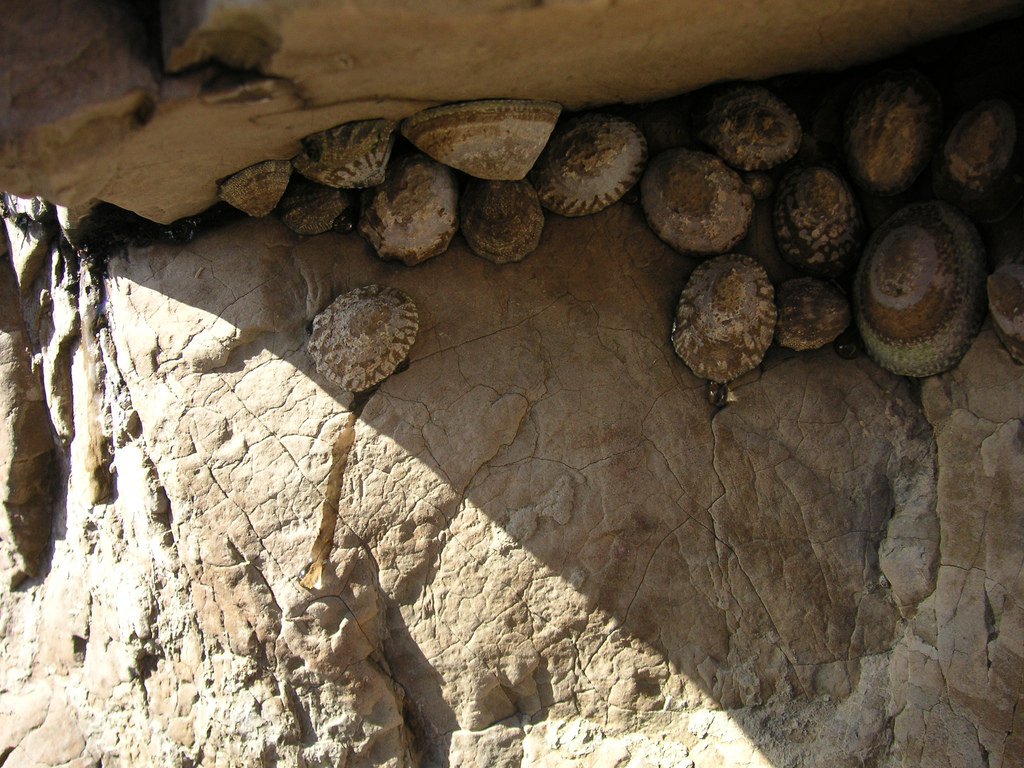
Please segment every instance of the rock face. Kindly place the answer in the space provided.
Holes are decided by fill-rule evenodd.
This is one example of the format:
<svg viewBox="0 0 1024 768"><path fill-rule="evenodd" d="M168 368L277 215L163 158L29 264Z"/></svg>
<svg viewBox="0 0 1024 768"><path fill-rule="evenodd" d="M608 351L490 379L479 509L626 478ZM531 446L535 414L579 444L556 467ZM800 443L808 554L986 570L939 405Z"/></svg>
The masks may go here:
<svg viewBox="0 0 1024 768"><path fill-rule="evenodd" d="M1024 758L1020 724L1024 531L1019 516L1024 377L987 328L957 369L914 386L862 359L843 360L827 349L799 355L773 349L760 369L733 384L738 401L718 411L669 345L671 311L693 265L649 233L638 206L620 203L588 219L550 219L541 246L525 261L496 268L456 240L446 254L412 269L382 262L356 234L298 238L272 219L236 222L185 245L138 247L112 257L102 285L79 272L79 292L105 291L107 325L81 335L100 339L104 422L78 419L75 442L109 432L113 493L91 500L68 495L47 575L1 597L6 626L0 644L0 746L17 765L186 765L563 765L567 766L1012 765ZM345 290L374 282L408 292L419 308L421 328L408 365L360 402L323 382L305 350L308 322ZM68 454L71 486L101 472L81 449Z"/></svg>

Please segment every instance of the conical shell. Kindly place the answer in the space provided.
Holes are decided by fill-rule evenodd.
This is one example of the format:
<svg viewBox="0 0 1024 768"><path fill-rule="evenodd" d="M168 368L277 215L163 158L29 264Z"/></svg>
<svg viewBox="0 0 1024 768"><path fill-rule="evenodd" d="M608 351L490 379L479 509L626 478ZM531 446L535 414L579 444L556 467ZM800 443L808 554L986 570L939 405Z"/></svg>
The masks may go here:
<svg viewBox="0 0 1024 768"><path fill-rule="evenodd" d="M388 120L378 119L348 123L310 136L302 140L302 151L292 161L297 171L307 178L325 185L340 188L363 188L375 186L382 183L396 136L396 122Z"/></svg>
<svg viewBox="0 0 1024 768"><path fill-rule="evenodd" d="M746 171L770 169L791 159L800 148L802 132L799 120L791 108L768 89L757 85L734 85L718 91L708 98L704 106L694 111L694 136L709 146L732 167Z"/></svg>
<svg viewBox="0 0 1024 768"><path fill-rule="evenodd" d="M759 365L772 341L776 320L773 288L763 267L752 257L736 254L726 254L709 259L695 268L681 294L676 313L672 339L676 353L697 376L719 383L727 383Z"/></svg>
<svg viewBox="0 0 1024 768"><path fill-rule="evenodd" d="M782 282L776 293L778 315L774 338L780 346L800 351L816 349L832 342L846 329L852 319L848 300L841 290L830 283L813 277L802 277Z"/></svg>
<svg viewBox="0 0 1024 768"><path fill-rule="evenodd" d="M264 216L273 211L288 185L291 172L291 163L286 160L268 160L248 167L223 180L218 186L218 196L224 201L251 216L258 217Z"/></svg>
<svg viewBox="0 0 1024 768"><path fill-rule="evenodd" d="M987 280L988 305L993 319L993 325L997 334L1012 357L1017 363L1024 364L1024 264L1013 263L1000 266Z"/></svg>
<svg viewBox="0 0 1024 768"><path fill-rule="evenodd" d="M639 128L630 121L607 114L589 113L569 120L555 131L530 175L544 208L564 216L580 216L595 213L619 200L639 179L647 159L647 142Z"/></svg>
<svg viewBox="0 0 1024 768"><path fill-rule="evenodd" d="M314 318L307 349L319 373L346 391L359 392L374 386L388 377L407 356L418 332L418 312L410 297L398 289L376 285L369 285L344 293Z"/></svg>
<svg viewBox="0 0 1024 768"><path fill-rule="evenodd" d="M481 179L498 180L522 180L532 167L546 144L561 111L561 106L555 102L511 100L486 100L445 105L420 112L404 120L400 130L413 144L439 162Z"/></svg>
<svg viewBox="0 0 1024 768"><path fill-rule="evenodd" d="M897 374L924 377L952 368L966 351L978 331L985 312L985 256L980 237L971 222L955 208L941 201L912 204L897 211L875 231L868 243L854 282L854 309L858 327L869 355L882 367Z"/></svg>
<svg viewBox="0 0 1024 768"><path fill-rule="evenodd" d="M517 262L538 248L544 225L544 215L536 193L528 181L498 181L470 180L460 199L460 221L462 233L473 252L497 264Z"/></svg>
<svg viewBox="0 0 1024 768"><path fill-rule="evenodd" d="M411 266L443 253L458 229L458 188L454 173L448 168L423 155L403 157L389 167L384 183L363 193L363 203L359 229L382 259L399 261Z"/></svg>
<svg viewBox="0 0 1024 768"><path fill-rule="evenodd" d="M704 255L722 253L736 245L747 234L754 207L753 196L738 174L713 155L681 149L671 149L660 154L650 162L641 182L641 200L647 220L653 231L663 240L682 254Z"/></svg>
<svg viewBox="0 0 1024 768"><path fill-rule="evenodd" d="M331 230L340 216L356 206L356 197L352 191L325 186L297 175L289 185L278 206L278 215L282 222L290 229L300 235L317 235Z"/></svg>

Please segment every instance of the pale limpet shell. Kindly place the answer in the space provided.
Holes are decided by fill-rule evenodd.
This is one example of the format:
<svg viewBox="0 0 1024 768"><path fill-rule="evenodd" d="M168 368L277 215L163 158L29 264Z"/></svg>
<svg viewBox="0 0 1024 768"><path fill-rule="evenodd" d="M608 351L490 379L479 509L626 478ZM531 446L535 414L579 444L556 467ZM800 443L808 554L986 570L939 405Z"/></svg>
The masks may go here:
<svg viewBox="0 0 1024 768"><path fill-rule="evenodd" d="M267 160L245 168L220 182L218 186L218 195L220 199L253 217L262 217L273 211L287 188L292 170L290 160Z"/></svg>
<svg viewBox="0 0 1024 768"><path fill-rule="evenodd" d="M375 186L382 183L396 136L396 122L384 119L375 119L348 123L308 136L302 140L302 150L292 161L296 170L309 179L328 186L340 188L363 188Z"/></svg>
<svg viewBox="0 0 1024 768"><path fill-rule="evenodd" d="M655 234L682 254L704 255L724 253L744 238L750 225L754 204L753 195L737 173L718 158L710 154L682 149L670 149L656 156L649 164L640 185L642 205L648 222Z"/></svg>
<svg viewBox="0 0 1024 768"><path fill-rule="evenodd" d="M851 312L848 300L841 290L829 282L811 277L803 277L785 281L777 288L776 295L778 314L774 340L781 346L800 351L820 348L834 341L848 326L851 320Z"/></svg>
<svg viewBox="0 0 1024 768"><path fill-rule="evenodd" d="M474 179L469 181L460 199L460 222L462 234L474 253L497 264L518 262L535 250L540 241L544 225L544 215L536 192L528 181L491 181Z"/></svg>
<svg viewBox="0 0 1024 768"><path fill-rule="evenodd" d="M418 311L409 296L396 288L377 285L369 285L345 292L314 318L307 348L318 372L331 382L348 391L361 392L383 381L405 360L415 340L418 329Z"/></svg>
<svg viewBox="0 0 1024 768"><path fill-rule="evenodd" d="M727 254L711 258L697 265L682 292L676 311L672 340L675 351L696 376L718 383L728 383L758 366L772 342L776 319L773 287L763 267L752 257L739 254Z"/></svg>
<svg viewBox="0 0 1024 768"><path fill-rule="evenodd" d="M362 213L359 222L359 230L383 260L399 260L410 267L445 252L458 228L458 188L455 176L451 169L423 155L418 154L401 158L389 166L384 183L363 193Z"/></svg>
<svg viewBox="0 0 1024 768"><path fill-rule="evenodd" d="M992 316L994 329L1011 356L1017 363L1024 364L1024 264L1010 263L1001 266L987 279L988 306Z"/></svg>
<svg viewBox="0 0 1024 768"><path fill-rule="evenodd" d="M351 211L357 205L355 193L350 190L340 189L316 183L301 176L295 176L278 205L278 217L290 229L300 235L316 235L332 230L340 217Z"/></svg>
<svg viewBox="0 0 1024 768"><path fill-rule="evenodd" d="M402 134L421 150L440 162L477 178L493 180L522 180L533 166L548 140L561 111L561 106L554 102L519 100L485 100L450 104L425 110L405 119L401 125Z"/></svg>
<svg viewBox="0 0 1024 768"><path fill-rule="evenodd" d="M739 84L719 90L707 98L704 108L694 111L694 136L709 146L732 167L745 171L766 170L790 160L799 150L802 138L802 129L798 118L789 106L765 87L759 85Z"/></svg>
<svg viewBox="0 0 1024 768"><path fill-rule="evenodd" d="M542 205L553 212L565 216L581 216L595 213L618 201L639 179L647 159L647 141L639 128L628 120L607 114L589 113L571 119L556 129L530 174Z"/></svg>

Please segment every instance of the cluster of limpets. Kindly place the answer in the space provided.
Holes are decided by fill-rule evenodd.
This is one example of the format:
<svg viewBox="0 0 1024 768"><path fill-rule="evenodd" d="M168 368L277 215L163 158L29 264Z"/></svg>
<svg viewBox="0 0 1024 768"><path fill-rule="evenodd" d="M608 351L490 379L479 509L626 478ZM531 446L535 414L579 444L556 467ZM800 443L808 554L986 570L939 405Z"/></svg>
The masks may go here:
<svg viewBox="0 0 1024 768"><path fill-rule="evenodd" d="M866 351L881 366L901 375L928 376L955 366L979 330L986 310L986 255L973 221L990 222L1007 216L1024 194L1017 108L1008 101L990 100L971 106L944 130L942 101L935 87L917 71L884 71L859 84L845 108L841 152L831 159L806 149L800 117L781 97L760 84L735 84L698 93L688 119L692 141L649 155L646 133L618 110L567 115L552 102L501 100L467 102L428 109L402 121L372 120L350 123L307 137L292 161L268 160L240 171L220 183L221 198L254 217L276 210L284 224L303 235L358 229L381 258L412 266L444 253L458 230L475 253L498 264L520 261L538 247L547 211L563 216L587 216L614 204L636 185L645 217L654 233L679 253L701 260L680 295L671 337L675 352L696 375L709 381L715 403L728 400L727 384L759 366L771 343L801 351L833 343L854 319ZM376 385L399 365L416 335L417 312L408 295L372 285L344 295L316 319L309 349L324 377L354 392ZM1024 266L1010 264L987 279L987 294L997 332L1017 361L1024 355ZM778 253L800 276L774 285L756 255L734 252L749 232L757 201L770 200L771 222ZM871 233L862 213L862 199L900 196L914 185L930 165L934 199L903 202ZM400 133L409 143L393 153Z"/></svg>

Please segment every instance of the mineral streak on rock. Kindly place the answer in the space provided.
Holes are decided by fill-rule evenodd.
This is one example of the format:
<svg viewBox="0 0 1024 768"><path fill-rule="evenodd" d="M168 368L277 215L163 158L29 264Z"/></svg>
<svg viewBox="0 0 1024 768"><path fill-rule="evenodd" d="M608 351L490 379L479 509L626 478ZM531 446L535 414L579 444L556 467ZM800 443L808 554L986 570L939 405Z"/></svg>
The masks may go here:
<svg viewBox="0 0 1024 768"><path fill-rule="evenodd" d="M357 203L355 194L349 190L339 189L314 182L301 176L296 176L289 185L278 206L278 214L282 222L290 229L300 235L314 235L323 233L334 228L339 218L344 217L347 223L350 217L346 216L356 208ZM349 222L348 229L352 229Z"/></svg>
<svg viewBox="0 0 1024 768"><path fill-rule="evenodd" d="M911 186L928 163L936 146L942 126L942 110L940 97L933 85L920 73L910 70L899 72L884 72L859 85L847 107L844 120L844 146L849 171L859 186L872 193L883 196L898 194Z"/></svg>
<svg viewBox="0 0 1024 768"><path fill-rule="evenodd" d="M446 105L422 111L404 120L401 126L402 134L424 152L440 162L481 179L500 180L522 180L533 166L548 140L561 111L561 106L555 102L516 100L485 100Z"/></svg>
<svg viewBox="0 0 1024 768"><path fill-rule="evenodd" d="M800 148L802 133L799 119L788 105L763 86L742 84L727 87L710 96L702 107L694 111L694 136L709 146L730 165L738 169L748 171L770 169L791 159Z"/></svg>
<svg viewBox="0 0 1024 768"><path fill-rule="evenodd" d="M555 131L531 173L531 179L545 208L563 216L580 216L595 213L618 201L639 179L647 159L647 142L642 132L634 123L619 117L597 113L589 113L569 120Z"/></svg>
<svg viewBox="0 0 1024 768"><path fill-rule="evenodd" d="M740 177L721 160L710 154L682 149L672 149L662 153L651 161L641 182L641 198L644 211L652 230L663 240L683 254L705 255L725 253L744 237L750 224L754 203L753 196Z"/></svg>
<svg viewBox="0 0 1024 768"><path fill-rule="evenodd" d="M384 183L363 193L363 207L358 229L373 246L382 259L399 261L411 266L443 253L458 229L458 189L454 173L448 168L421 154L401 158L390 166Z"/></svg>
<svg viewBox="0 0 1024 768"><path fill-rule="evenodd" d="M776 342L781 346L800 351L816 349L832 342L840 336L850 323L851 313L848 300L841 290L831 283L812 277L805 277L785 281L779 286L776 294L778 313L775 335Z"/></svg>
<svg viewBox="0 0 1024 768"><path fill-rule="evenodd" d="M948 135L933 165L933 190L937 196L959 207L975 220L985 222L998 221L1007 215L1024 194L1024 179L1021 174L1017 121L1013 107L1004 100L991 100L980 103L959 117Z"/></svg>
<svg viewBox="0 0 1024 768"><path fill-rule="evenodd" d="M461 232L474 253L497 264L516 262L533 252L539 244L544 225L544 215L536 192L528 181L500 181L470 180L460 199Z"/></svg>
<svg viewBox="0 0 1024 768"><path fill-rule="evenodd" d="M988 305L993 319L993 325L998 336L1016 363L1024 364L1024 264L1014 263L1000 266L987 280Z"/></svg>
<svg viewBox="0 0 1024 768"><path fill-rule="evenodd" d="M921 377L945 371L957 364L977 333L985 312L985 255L980 237L971 222L955 208L941 201L912 204L897 211L874 232L866 248L854 281L854 309L858 327L870 356L881 366L897 374Z"/></svg>
<svg viewBox="0 0 1024 768"><path fill-rule="evenodd" d="M275 208L288 186L291 170L291 162L284 160L268 160L248 167L223 180L218 186L218 196L227 203L251 216L258 217L267 215Z"/></svg>
<svg viewBox="0 0 1024 768"><path fill-rule="evenodd" d="M789 173L780 184L774 206L774 225L776 241L784 258L793 265L815 275L835 277L853 268L859 257L865 235L864 222L855 197L849 186L838 174L823 166L809 166Z"/></svg>
<svg viewBox="0 0 1024 768"><path fill-rule="evenodd" d="M396 122L389 120L377 119L347 123L307 137L302 142L303 149L292 161L295 169L308 178L319 183L338 188L364 188L378 185L383 182L396 135Z"/></svg>
<svg viewBox="0 0 1024 768"><path fill-rule="evenodd" d="M418 332L418 312L410 297L401 290L378 285L369 285L344 293L314 319L307 349L320 374L347 391L360 392L377 385L391 374L407 356Z"/></svg>
<svg viewBox="0 0 1024 768"><path fill-rule="evenodd" d="M753 369L760 363L772 341L776 320L773 288L763 267L753 257L737 254L727 254L707 260L695 268L681 294L676 313L672 339L676 353L696 375L716 383L727 383Z"/></svg>

